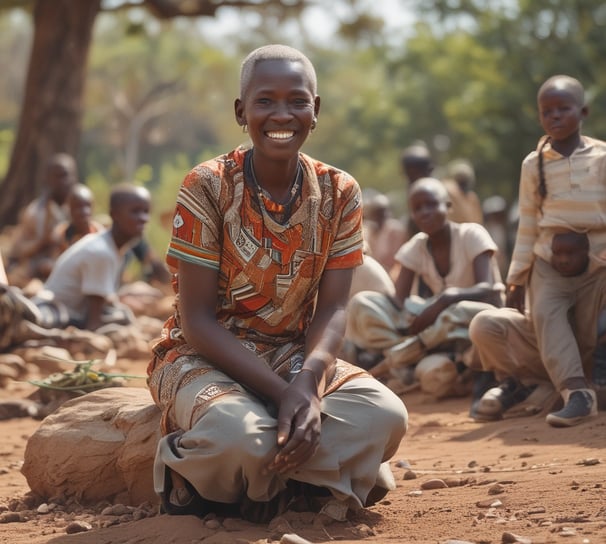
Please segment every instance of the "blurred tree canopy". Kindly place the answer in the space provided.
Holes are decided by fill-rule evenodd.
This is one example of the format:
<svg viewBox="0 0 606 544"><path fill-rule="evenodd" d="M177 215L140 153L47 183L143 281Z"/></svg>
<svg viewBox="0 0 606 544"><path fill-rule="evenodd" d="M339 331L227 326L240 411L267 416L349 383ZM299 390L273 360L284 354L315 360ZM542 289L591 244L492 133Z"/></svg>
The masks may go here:
<svg viewBox="0 0 606 544"><path fill-rule="evenodd" d="M290 1L260 3L236 16L233 30L220 39L206 37L196 17L172 17L172 11L145 10L118 0L102 5L101 0L37 0L32 26L8 10L0 18L0 54L7 69L0 85L0 166L9 166L45 130L44 144L20 159L28 167L9 171L3 185L0 225L9 224L19 207L39 190L40 161L48 152L66 150L77 155L83 181L92 186L102 207L111 184L130 178L152 189L158 216L171 211L177 187L186 171L198 162L232 148L246 139L232 119L240 60L252 47L277 41L302 48L316 65L322 102L318 128L307 142L305 151L352 173L362 186L390 193L396 212L405 210L405 190L398 160L402 149L416 140L425 140L439 165L464 157L473 163L478 177L476 189L482 198L499 193L511 202L516 198L520 163L542 134L536 111L536 90L547 77L560 72L579 78L586 87L590 113L583 131L593 136L606 139L606 74L599 69L606 50L606 5L597 0L400 0L401 9L414 9L414 24L400 34L387 34L381 21L363 1L337 0L326 9L349 5L348 16L340 18L337 33L324 43L314 38L301 22L303 14L316 4ZM81 100L60 85L41 85L37 97L46 100L51 123L44 115L27 124L25 108L19 121L21 78L27 77L22 104L27 104L32 65L25 76L23 44L36 34L36 10L47 4L88 5L91 49L81 72ZM49 79L56 70L73 71L72 58L47 58ZM157 1L154 6L191 6L199 2ZM67 34L66 24L55 22ZM19 199L14 191L27 193Z"/></svg>

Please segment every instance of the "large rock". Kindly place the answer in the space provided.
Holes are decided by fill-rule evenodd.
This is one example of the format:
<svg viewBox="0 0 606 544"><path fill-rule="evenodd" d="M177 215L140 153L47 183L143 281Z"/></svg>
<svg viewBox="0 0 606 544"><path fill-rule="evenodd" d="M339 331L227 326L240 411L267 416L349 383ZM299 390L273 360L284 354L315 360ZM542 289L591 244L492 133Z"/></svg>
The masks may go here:
<svg viewBox="0 0 606 544"><path fill-rule="evenodd" d="M160 438L160 410L154 405L148 389L131 387L118 387L104 389L66 402L54 413L45 418L27 443L22 471L32 491L43 499L61 501L73 498L84 504L106 500L125 504L138 505L146 501L158 502L153 487L152 469L157 443Z"/></svg>

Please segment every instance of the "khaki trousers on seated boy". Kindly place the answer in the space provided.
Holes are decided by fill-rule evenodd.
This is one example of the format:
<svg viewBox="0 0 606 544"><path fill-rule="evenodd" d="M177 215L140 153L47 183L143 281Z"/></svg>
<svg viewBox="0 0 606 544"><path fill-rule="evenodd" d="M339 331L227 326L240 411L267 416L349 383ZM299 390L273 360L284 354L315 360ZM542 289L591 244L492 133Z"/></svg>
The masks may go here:
<svg viewBox="0 0 606 544"><path fill-rule="evenodd" d="M480 312L495 307L486 303L470 301L461 301L450 306L442 312L434 323L417 335L409 335L405 332L412 321L433 300L414 297L406 299L403 310L398 309L389 297L375 292L367 291L360 294L349 303L346 338L362 349L382 350L385 360L371 370L371 374L378 376L387 371L417 364L430 350L434 350L445 344L450 344L454 341L460 341L467 348L469 344L468 327L472 318Z"/></svg>

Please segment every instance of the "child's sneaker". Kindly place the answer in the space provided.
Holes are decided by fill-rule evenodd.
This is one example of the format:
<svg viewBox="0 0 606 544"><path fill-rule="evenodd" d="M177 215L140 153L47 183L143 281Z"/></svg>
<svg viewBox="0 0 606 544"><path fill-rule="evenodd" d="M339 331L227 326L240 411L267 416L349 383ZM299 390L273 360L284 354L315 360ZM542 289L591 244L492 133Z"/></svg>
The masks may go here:
<svg viewBox="0 0 606 544"><path fill-rule="evenodd" d="M473 418L480 421L501 419L506 411L515 405L525 400L530 395L536 386L526 386L519 382L513 378L507 378L501 384L486 391L475 406L472 415Z"/></svg>
<svg viewBox="0 0 606 544"><path fill-rule="evenodd" d="M595 391L588 389L583 389L571 390L565 389L562 393L565 405L561 410L548 414L546 418L547 423L555 427L568 427L576 425L592 417L597 416L597 400Z"/></svg>

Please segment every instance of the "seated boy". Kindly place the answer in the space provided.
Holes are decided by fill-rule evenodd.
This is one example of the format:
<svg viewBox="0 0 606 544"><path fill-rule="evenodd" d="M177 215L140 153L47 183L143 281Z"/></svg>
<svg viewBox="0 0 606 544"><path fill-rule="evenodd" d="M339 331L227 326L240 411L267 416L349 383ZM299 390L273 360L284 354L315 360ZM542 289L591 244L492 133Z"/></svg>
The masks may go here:
<svg viewBox="0 0 606 544"><path fill-rule="evenodd" d="M33 278L45 280L48 276L53 266L56 253L56 243L52 236L53 229L61 222L68 218L68 211L66 205L67 195L77 180L77 172L75 160L69 155L60 153L52 156L46 166L45 193L30 203L21 214L19 223L15 229L12 246L8 254L7 271L11 285L23 287Z"/></svg>
<svg viewBox="0 0 606 544"><path fill-rule="evenodd" d="M542 363L532 322L528 312L523 314L513 308L502 309L483 312L474 318L470 326L470 334L483 368L494 373L500 384L484 393L476 407L475 418L479 420L493 420L500 419L513 407L528 399L524 410L519 414L530 414L538 412L544 408L543 403L548 402L555 390ZM589 242L586 234L569 231L561 231L553 235L551 246L551 265L562 276L571 278L583 274L589 266ZM537 393L529 400L529 396L538 388Z"/></svg>
<svg viewBox="0 0 606 544"><path fill-rule="evenodd" d="M67 204L69 211L69 219L58 224L53 231L52 237L56 244L57 257L59 255L69 247L88 234L102 231L106 229L102 224L92 218L92 214L94 203L94 197L92 191L86 185L78 183L72 187L67 199Z"/></svg>
<svg viewBox="0 0 606 544"><path fill-rule="evenodd" d="M113 189L110 196L110 216L113 223L108 230L87 235L67 249L58 259L42 291L36 296L35 301L43 315L42 325L48 327L73 325L79 328L94 330L107 323L128 323L132 321L132 313L117 301L117 293L124 264L124 256L128 251L141 237L149 219L150 207L150 194L145 188L129 185L120 185Z"/></svg>
<svg viewBox="0 0 606 544"><path fill-rule="evenodd" d="M468 347L467 326L472 317L481 310L501 304L502 286L495 257L496 245L482 226L474 223L455 223L448 220L449 200L446 188L438 179L422 178L411 185L409 195L410 214L420 231L401 247L396 255L396 260L402 265L396 284L396 297L370 291L358 293L349 301L346 338L361 349L373 351L384 360L369 370L375 377L387 372L400 377L432 351L448 346L448 351L456 351L455 360L461 356L460 352ZM431 289L433 296L426 300L411 296L414 284L419 278ZM455 361L445 361L446 373L455 370ZM444 396L445 391L438 391L428 383L429 392L437 396ZM422 388L425 380L420 378Z"/></svg>

